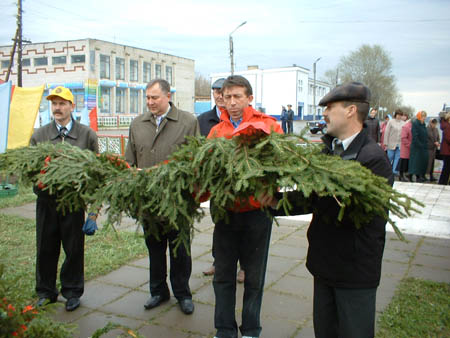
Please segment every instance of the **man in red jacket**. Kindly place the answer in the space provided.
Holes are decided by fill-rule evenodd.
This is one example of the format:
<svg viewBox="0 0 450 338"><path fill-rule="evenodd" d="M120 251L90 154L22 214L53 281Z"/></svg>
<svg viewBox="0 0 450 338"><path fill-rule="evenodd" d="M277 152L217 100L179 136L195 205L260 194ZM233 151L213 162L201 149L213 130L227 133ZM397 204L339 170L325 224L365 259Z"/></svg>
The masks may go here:
<svg viewBox="0 0 450 338"><path fill-rule="evenodd" d="M238 259L245 268L246 274L244 286L244 292L241 331L242 337L259 337L261 330L260 315L271 230L273 221L260 209L260 204L251 198L245 203L241 203L232 210L228 210L228 222L224 218L216 223L213 238L213 246L215 250L215 265L216 269L213 281L216 301L215 310L215 328L217 329L216 338L237 338L238 334L235 316L236 290L236 272ZM252 88L249 82L243 76L229 76L223 84L222 89L226 110L221 111L221 122L211 129L208 138L219 137L231 138L235 130L241 123L250 122L261 122L273 132L283 133L281 128L274 118L255 110L250 104L253 99Z"/></svg>

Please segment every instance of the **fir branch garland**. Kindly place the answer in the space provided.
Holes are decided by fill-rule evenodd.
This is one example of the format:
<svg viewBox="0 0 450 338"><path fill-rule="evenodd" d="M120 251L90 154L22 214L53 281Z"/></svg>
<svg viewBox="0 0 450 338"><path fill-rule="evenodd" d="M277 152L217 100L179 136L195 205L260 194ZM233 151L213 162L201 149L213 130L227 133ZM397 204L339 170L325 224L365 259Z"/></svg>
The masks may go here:
<svg viewBox="0 0 450 338"><path fill-rule="evenodd" d="M214 221L226 217L226 210L234 208L237 200L243 202L263 192L273 193L279 189L299 191L306 199L314 194L320 197L333 197L341 208L339 218L349 217L358 229L375 216L382 216L391 223L399 236L402 236L389 216L389 212L401 218L410 216L412 212L419 212L416 207L424 204L394 190L383 177L376 176L356 161L344 161L336 156L322 155L320 146L305 143L301 136L283 135L273 133L265 137L258 135L211 139L188 137L188 143L174 152L167 162L144 170L128 169L121 159L110 154L95 155L90 150L82 150L65 143L54 144L42 143L36 146L10 150L0 156L0 167L4 173L16 174L22 181L35 184L39 181L45 185L45 189L57 196L59 207L65 210L72 210L89 205L92 212L103 206L107 208L108 220L113 223L119 221L123 213L146 225L150 233L158 237L161 233L176 230L180 232L176 245L188 245L192 234L194 222L203 215L199 207L198 197L208 192L211 196L211 213L214 217ZM285 195L278 204L288 214L292 207ZM165 220L163 228L156 226L161 220ZM50 161L44 165L46 156L50 156Z"/></svg>

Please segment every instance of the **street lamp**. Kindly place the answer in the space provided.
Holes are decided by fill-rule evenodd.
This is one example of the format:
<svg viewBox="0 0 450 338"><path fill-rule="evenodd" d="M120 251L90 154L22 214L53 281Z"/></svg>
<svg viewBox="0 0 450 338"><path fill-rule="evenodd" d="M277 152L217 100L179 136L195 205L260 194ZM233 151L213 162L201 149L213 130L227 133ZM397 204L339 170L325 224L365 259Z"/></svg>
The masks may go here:
<svg viewBox="0 0 450 338"><path fill-rule="evenodd" d="M233 56L234 52L233 47L233 42L232 35L237 29L241 27L247 23L247 21L244 21L239 25L230 33L229 38L230 59L231 61L231 75L235 74L234 73L234 63Z"/></svg>
<svg viewBox="0 0 450 338"><path fill-rule="evenodd" d="M316 118L316 63L322 58L320 57L318 58L317 58L313 65L314 82L313 85L313 120L317 119Z"/></svg>

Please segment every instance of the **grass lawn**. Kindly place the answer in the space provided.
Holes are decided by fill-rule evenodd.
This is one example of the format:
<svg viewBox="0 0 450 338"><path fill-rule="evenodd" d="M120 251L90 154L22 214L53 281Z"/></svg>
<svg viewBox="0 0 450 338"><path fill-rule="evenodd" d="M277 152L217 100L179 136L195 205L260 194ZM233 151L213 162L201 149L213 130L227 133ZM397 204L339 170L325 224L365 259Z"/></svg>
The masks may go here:
<svg viewBox="0 0 450 338"><path fill-rule="evenodd" d="M425 337L450 337L450 283L440 283L409 278L401 282L392 301L380 317L376 338L389 338L394 337L398 338Z"/></svg>
<svg viewBox="0 0 450 338"><path fill-rule="evenodd" d="M2 214L0 209L0 264L5 265L4 277L8 285L14 285L14 290L9 290L14 293L14 299L26 302L36 298L34 290L35 284L35 266L36 248L35 221L19 217ZM94 236L86 236L85 247L85 279L89 280L97 276L105 274L118 268L122 265L131 260L148 255L143 236L128 232L120 232L118 235L111 230L108 231L97 231ZM61 249L60 265L64 256L63 250Z"/></svg>

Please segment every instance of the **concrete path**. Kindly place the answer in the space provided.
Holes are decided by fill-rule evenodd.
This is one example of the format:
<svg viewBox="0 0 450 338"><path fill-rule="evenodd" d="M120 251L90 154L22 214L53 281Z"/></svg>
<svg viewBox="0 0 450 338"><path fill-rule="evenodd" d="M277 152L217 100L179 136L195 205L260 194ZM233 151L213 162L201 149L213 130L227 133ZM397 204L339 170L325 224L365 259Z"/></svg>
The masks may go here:
<svg viewBox="0 0 450 338"><path fill-rule="evenodd" d="M136 330L146 337L157 338L189 338L212 337L215 333L213 321L214 313L214 294L212 286L212 277L203 277L202 272L212 264L211 250L213 223L208 215L197 226L198 231L192 243L193 270L190 284L196 309L193 315L187 316L181 312L174 298L157 308L147 311L143 306L148 297L149 263L147 258L130 262L117 270L86 283L85 291L80 308L68 314L62 305L57 311L56 319L77 324L76 337L89 337L96 329L104 327L108 322L115 322ZM395 182L396 189L419 199L426 204L423 214L398 222L409 242L400 242L392 231L387 233L381 281L377 296L377 314L381 313L391 300L399 281L406 277L414 277L442 282L450 282L450 186L444 186ZM261 338L285 338L314 337L312 326L312 278L305 266L307 246L306 231L309 223L310 215L300 217L279 218L280 226L274 225L272 234L261 317L263 330ZM18 208L2 209L3 213L18 214L25 217L34 218L34 204ZM242 306L243 285L238 284L236 317L239 325ZM134 230L136 226L132 219L124 219L121 228ZM122 331L114 330L104 337L117 337Z"/></svg>

